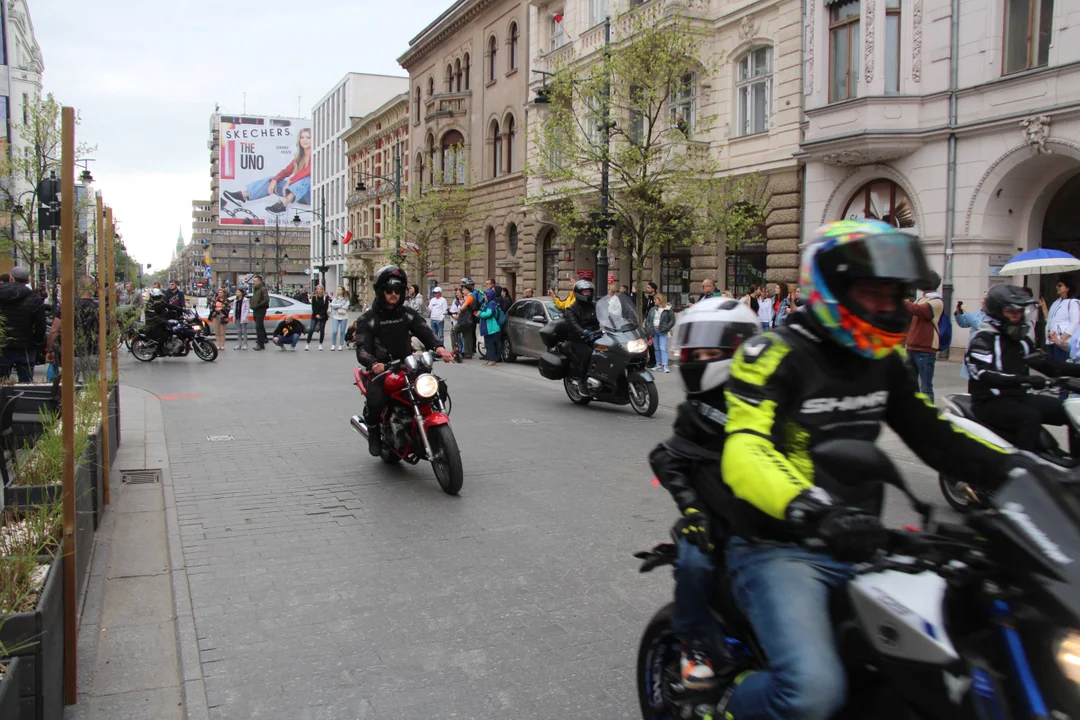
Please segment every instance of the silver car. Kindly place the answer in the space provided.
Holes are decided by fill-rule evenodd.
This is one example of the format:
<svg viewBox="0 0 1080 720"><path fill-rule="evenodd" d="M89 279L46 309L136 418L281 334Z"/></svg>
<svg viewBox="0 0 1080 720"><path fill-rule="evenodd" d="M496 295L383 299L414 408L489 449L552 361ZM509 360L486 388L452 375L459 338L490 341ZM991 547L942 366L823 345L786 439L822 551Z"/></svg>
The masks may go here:
<svg viewBox="0 0 1080 720"><path fill-rule="evenodd" d="M512 362L519 357L539 358L547 349L539 335L539 331L550 322L562 318L562 313L555 306L552 300L547 298L528 298L519 300L512 304L507 314L507 320L504 330L505 335L502 350L503 361Z"/></svg>

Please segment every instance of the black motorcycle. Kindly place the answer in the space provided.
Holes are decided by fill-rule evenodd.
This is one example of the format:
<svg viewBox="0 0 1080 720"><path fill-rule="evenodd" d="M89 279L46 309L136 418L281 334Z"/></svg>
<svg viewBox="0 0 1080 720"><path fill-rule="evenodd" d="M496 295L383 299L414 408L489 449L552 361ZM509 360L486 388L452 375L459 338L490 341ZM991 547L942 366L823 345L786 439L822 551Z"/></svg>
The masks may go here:
<svg viewBox="0 0 1080 720"><path fill-rule="evenodd" d="M139 361L150 362L158 357L185 357L192 351L203 361L212 362L218 357L218 351L214 343L206 337L202 323L197 319L186 318L182 321L168 319L165 324L166 338L161 344L146 327L140 328L130 347L132 353Z"/></svg>
<svg viewBox="0 0 1080 720"><path fill-rule="evenodd" d="M1080 718L1080 489L1075 476L1048 468L1016 475L991 498L987 509L971 511L962 525L938 524L933 532L891 531L891 542L872 561L856 566L855 575L831 603L837 646L848 674L848 703L836 718L987 720ZM641 715L649 720L713 718L722 690L688 691L680 681L680 646L671 625L672 605L667 605L650 620L639 646L637 681ZM767 668L767 660L750 626L731 595L720 551L715 595L710 600L716 622L712 644L723 667L750 670ZM814 453L815 465L834 478L875 477L905 493L930 526L930 507L916 500L889 459L872 443L844 440L824 444ZM644 560L642 573L675 562L675 545L665 544L635 556ZM813 539L805 544L823 550Z"/></svg>
<svg viewBox="0 0 1080 720"><path fill-rule="evenodd" d="M587 387L579 387L580 370L574 366L577 362L570 348L565 321L560 319L550 323L540 331L540 337L548 349L539 360L539 373L548 380L562 380L567 395L574 404L586 405L594 400L619 405L629 404L637 414L648 417L654 414L658 406L658 393L653 376L647 368L648 335L641 326L634 307L626 296L621 294L603 297L596 302L596 312L600 327L599 337L594 341Z"/></svg>

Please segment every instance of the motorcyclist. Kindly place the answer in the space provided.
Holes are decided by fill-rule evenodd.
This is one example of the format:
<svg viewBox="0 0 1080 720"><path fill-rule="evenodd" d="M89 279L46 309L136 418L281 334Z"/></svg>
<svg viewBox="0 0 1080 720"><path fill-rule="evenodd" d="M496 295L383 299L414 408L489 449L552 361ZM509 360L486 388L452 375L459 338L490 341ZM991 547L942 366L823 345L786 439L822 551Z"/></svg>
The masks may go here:
<svg viewBox="0 0 1080 720"><path fill-rule="evenodd" d="M164 292L160 288L156 287L150 290L145 309L145 319L147 335L158 344L159 348L163 348L164 344L168 337L166 322L170 318L172 306L167 303Z"/></svg>
<svg viewBox="0 0 1080 720"><path fill-rule="evenodd" d="M1069 425L1062 401L1055 397L1027 393L1029 388L1042 389L1048 384L1045 377L1029 374L1029 367L1052 377L1064 376L1080 377L1080 365L1054 361L1035 351L1034 343L1029 336L1028 308L1034 308L1035 302L1022 288L1011 285L999 285L990 289L985 300L985 320L974 333L965 357L974 416L990 428L1003 431L1018 448L1034 452L1039 448L1039 437L1044 424Z"/></svg>
<svg viewBox="0 0 1080 720"><path fill-rule="evenodd" d="M731 298L712 297L703 299L681 313L675 328L675 341L680 350L679 372L688 398L678 405L673 435L656 446L649 455L650 466L663 486L671 493L683 517L676 524L672 532L678 546L675 575L673 627L682 644L681 671L683 685L692 690L709 689L715 682L713 652L708 643L714 623L709 606L715 570L713 547L722 546L729 530L723 522L719 507L733 502L730 493L719 477L718 466L726 436L724 426L728 415L724 392L735 350L745 341L762 331L758 316L746 306Z"/></svg>
<svg viewBox="0 0 1080 720"><path fill-rule="evenodd" d="M844 220L820 227L802 256L800 276L807 304L781 327L745 342L736 354L725 393L728 411L721 478L738 499L730 519L735 535L728 541L725 556L734 595L756 632L769 663L768 671L738 673L732 680L715 715L739 720L830 719L846 702L846 677L835 646L828 599L852 577L852 562L870 558L888 540L879 518L883 493L875 478L846 477L842 486L813 465L811 450L830 438L875 441L885 421L925 463L949 475L1000 485L1014 467L1030 467L1032 462L984 442L946 421L919 391L905 366L901 344L910 321L902 301L910 289L926 282L930 273L918 239L878 220ZM801 542L809 536L824 541L829 552L810 550ZM857 504L851 496L874 494ZM726 668L721 674L728 678L738 670Z"/></svg>
<svg viewBox="0 0 1080 720"><path fill-rule="evenodd" d="M595 308L595 289L592 282L582 279L573 284L574 303L564 311L563 317L567 324L570 343L570 351L578 365L579 377L577 381L579 390L583 394L589 394L587 381L595 339L599 336L600 327Z"/></svg>
<svg viewBox="0 0 1080 720"><path fill-rule="evenodd" d="M404 305L408 277L403 269L393 264L377 270L374 282L375 298L371 308L361 315L357 322L355 336L356 356L359 364L369 371L364 415L368 430L369 451L374 457L381 453L381 414L385 404L384 386L386 363L393 360L401 360L413 353L411 340L414 335L429 350L435 351L446 362L453 360L453 354L445 349L441 340L435 337L422 315Z"/></svg>

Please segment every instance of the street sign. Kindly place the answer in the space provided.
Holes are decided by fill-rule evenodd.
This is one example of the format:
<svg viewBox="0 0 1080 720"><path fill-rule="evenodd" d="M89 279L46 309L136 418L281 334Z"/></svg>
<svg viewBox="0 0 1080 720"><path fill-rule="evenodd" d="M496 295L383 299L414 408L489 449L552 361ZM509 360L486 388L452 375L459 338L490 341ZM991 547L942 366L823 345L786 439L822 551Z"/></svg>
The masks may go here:
<svg viewBox="0 0 1080 720"><path fill-rule="evenodd" d="M609 272L608 277L608 283L609 285L614 283L615 281L615 277L614 273Z"/></svg>
<svg viewBox="0 0 1080 720"><path fill-rule="evenodd" d="M212 275L211 268L212 267L209 266L205 267L204 274L207 279L210 279Z"/></svg>
<svg viewBox="0 0 1080 720"><path fill-rule="evenodd" d="M586 280L592 280L595 276L595 272L590 269L579 269L576 271L578 278Z"/></svg>

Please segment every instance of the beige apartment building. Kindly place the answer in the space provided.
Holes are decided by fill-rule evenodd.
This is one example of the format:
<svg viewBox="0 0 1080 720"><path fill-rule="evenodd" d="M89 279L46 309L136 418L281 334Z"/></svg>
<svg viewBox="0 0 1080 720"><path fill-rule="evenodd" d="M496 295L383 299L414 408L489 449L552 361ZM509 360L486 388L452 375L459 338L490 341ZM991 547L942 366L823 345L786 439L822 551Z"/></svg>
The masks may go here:
<svg viewBox="0 0 1080 720"><path fill-rule="evenodd" d="M395 96L363 118L353 118L351 127L342 134L341 139L347 160L348 193L345 202L348 226L354 235L346 249L346 261L343 274L347 289L366 306L374 299L369 280L375 270L388 262L390 249L384 240L387 219L393 217L397 204L397 191L394 185L395 169L400 173L401 195L407 195L410 180L409 167L409 92ZM362 180L365 190L356 189ZM413 279L417 284L424 285L420 279Z"/></svg>
<svg viewBox="0 0 1080 720"><path fill-rule="evenodd" d="M619 17L626 13L650 13L658 19L672 12L688 17L709 34L705 48L719 69L705 77L690 68L689 90L672 99L671 117L684 117L692 127L698 118L712 118L708 132L693 132L690 150L710 155L723 175L759 172L766 184L764 222L749 236L693 246L679 245L665 248L647 272L676 306L687 304L706 278L716 278L718 286L741 295L754 283L797 280L801 195L801 174L798 158L801 113L802 5L798 0L767 0L751 3L702 0L533 0L530 6L529 41L532 67L548 72L567 62L588 62L604 50L604 17L612 17L612 42L619 42ZM555 227L539 212L536 227L539 248L535 272L549 284L564 290L577 278L579 270L595 267L595 250L561 247ZM610 266L616 282L630 284L630 259L614 257ZM530 103L528 123L543 122L545 106ZM545 195L542 175L530 180L529 198ZM530 95L534 97L543 80L534 75ZM529 153L532 158L537 150L530 137Z"/></svg>
<svg viewBox="0 0 1080 720"><path fill-rule="evenodd" d="M410 192L421 192L445 184L468 184L472 200L462 236L450 239L451 247L435 280L453 285L465 275L479 282L490 276L517 296L527 287L536 287L539 268L535 247L535 229L525 208L526 104L529 85L528 17L531 11L525 0L459 0L414 38L399 61L410 77L409 113L408 117L411 179Z"/></svg>

